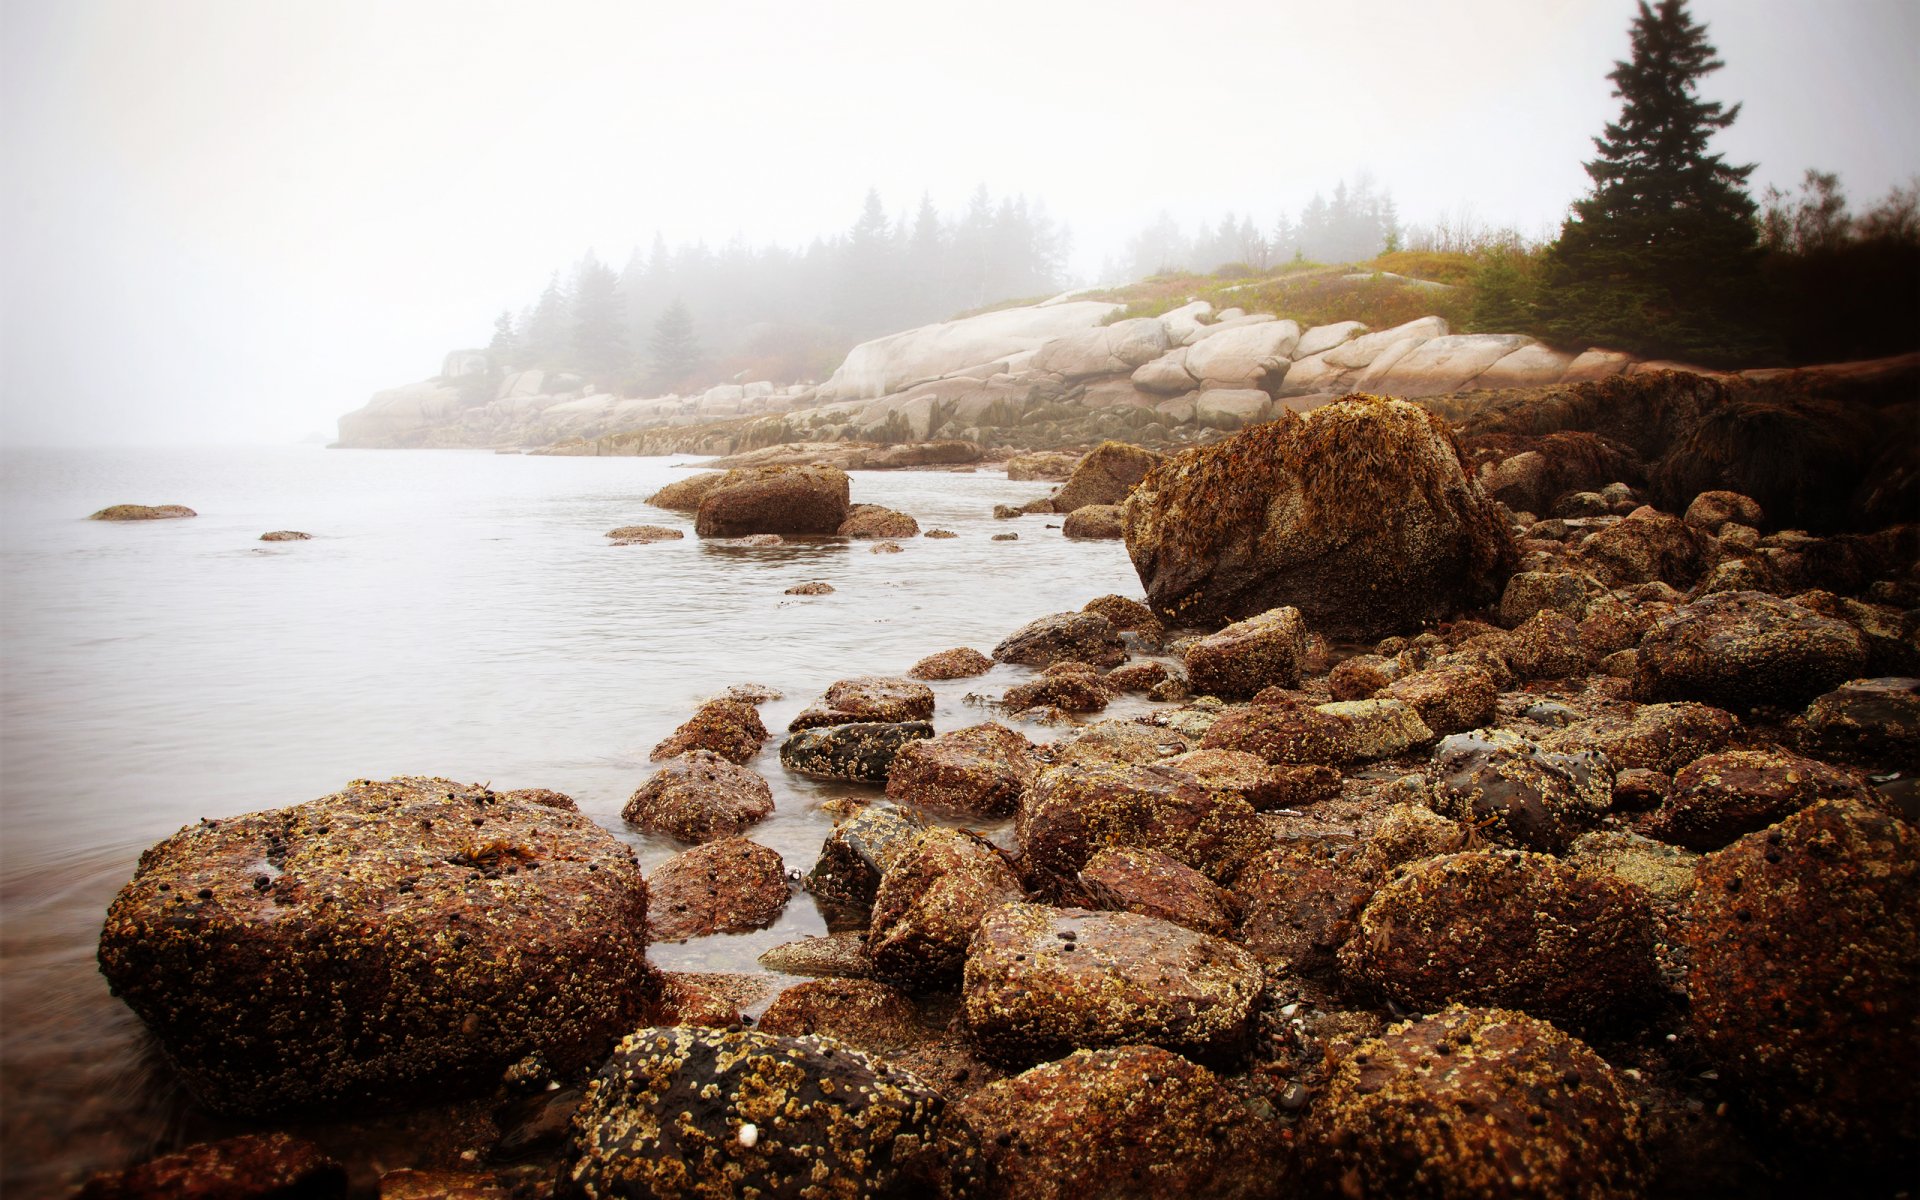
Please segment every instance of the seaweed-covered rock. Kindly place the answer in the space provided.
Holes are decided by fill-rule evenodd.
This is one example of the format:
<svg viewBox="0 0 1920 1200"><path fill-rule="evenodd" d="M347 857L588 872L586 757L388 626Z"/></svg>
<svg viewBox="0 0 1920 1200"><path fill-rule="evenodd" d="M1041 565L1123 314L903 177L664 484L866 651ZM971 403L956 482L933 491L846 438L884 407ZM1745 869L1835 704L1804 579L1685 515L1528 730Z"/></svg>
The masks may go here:
<svg viewBox="0 0 1920 1200"><path fill-rule="evenodd" d="M1302 415L1290 413L1208 446L1188 450L1151 471L1126 502L1127 546L1156 614L1185 622L1232 622L1286 604L1297 608L1309 626L1331 638L1372 638L1413 628L1495 600L1515 562L1511 534L1496 507L1464 468L1459 447L1445 422L1413 404L1354 395Z"/></svg>
<svg viewBox="0 0 1920 1200"><path fill-rule="evenodd" d="M1111 697L1096 669L1090 668L1085 672L1056 672L1051 667L1046 675L1008 688L1001 701L1009 710L1018 711L1033 708L1048 707L1071 713L1098 712L1108 707Z"/></svg>
<svg viewBox="0 0 1920 1200"><path fill-rule="evenodd" d="M723 698L704 702L691 718L653 748L649 759L658 762L694 750L710 751L737 765L743 765L757 754L769 735L756 710L751 703Z"/></svg>
<svg viewBox="0 0 1920 1200"><path fill-rule="evenodd" d="M761 534L829 535L836 532L848 514L850 481L846 473L832 467L768 467L731 471L700 499L695 518L695 533L702 538L725 538Z"/></svg>
<svg viewBox="0 0 1920 1200"><path fill-rule="evenodd" d="M1137 446L1110 440L1102 443L1080 460L1065 483L1051 499L1053 512L1069 514L1089 505L1120 505L1146 474L1162 460L1162 456Z"/></svg>
<svg viewBox="0 0 1920 1200"><path fill-rule="evenodd" d="M1156 850L1108 847L1095 854L1078 875L1079 888L1091 907L1102 910L1133 912L1166 920L1214 936L1229 936L1233 930L1238 906L1232 895L1200 873Z"/></svg>
<svg viewBox="0 0 1920 1200"><path fill-rule="evenodd" d="M845 518L834 532L839 536L857 539L891 539L915 537L920 534L919 524L912 516L882 506L870 504L856 504L849 507Z"/></svg>
<svg viewBox="0 0 1920 1200"><path fill-rule="evenodd" d="M1197 776L1161 763L1092 762L1061 765L1040 772L1023 793L1015 829L1030 868L1065 879L1074 876L1099 850L1110 846L1157 850L1217 880L1230 878L1243 862L1265 844L1266 835L1259 817L1245 799L1231 790L1211 787Z"/></svg>
<svg viewBox="0 0 1920 1200"><path fill-rule="evenodd" d="M1206 1069L1157 1046L1128 1046L1081 1051L981 1089L949 1109L945 1156L967 1195L989 1200L1148 1200L1175 1195L1187 1200L1243 1200L1274 1195L1276 1167L1272 1147L1262 1145L1254 1120L1239 1098Z"/></svg>
<svg viewBox="0 0 1920 1200"><path fill-rule="evenodd" d="M1800 811L1770 830L1753 833L1702 860L1682 937L1691 954L1687 983L1693 1036L1780 1133L1835 1165L1855 1155L1883 1162L1911 1161L1920 1137L1920 944L1920 834L1900 819L1851 801L1824 800Z"/></svg>
<svg viewBox="0 0 1920 1200"><path fill-rule="evenodd" d="M347 1196L348 1176L345 1168L314 1143L279 1132L264 1134L247 1134L219 1141L198 1143L123 1170L94 1174L80 1190L76 1200L336 1200Z"/></svg>
<svg viewBox="0 0 1920 1200"><path fill-rule="evenodd" d="M1871 804L1871 793L1850 773L1825 763L1778 750L1735 750L1704 756L1677 773L1662 805L1644 825L1647 835L1697 851L1717 850L1745 834L1765 828L1820 799L1851 799Z"/></svg>
<svg viewBox="0 0 1920 1200"><path fill-rule="evenodd" d="M654 775L634 793L622 811L623 820L645 831L663 833L684 842L704 842L737 835L773 812L774 805L768 783L756 773L733 764L709 750L692 750L666 761Z"/></svg>
<svg viewBox="0 0 1920 1200"><path fill-rule="evenodd" d="M823 699L809 706L789 722L789 731L866 722L895 723L928 720L933 714L934 696L930 686L914 680L888 677L865 676L837 681L828 688Z"/></svg>
<svg viewBox="0 0 1920 1200"><path fill-rule="evenodd" d="M1740 591L1714 594L1693 602L1660 619L1637 646L1633 692L1638 700L1696 700L1742 711L1764 704L1798 707L1827 690L1859 675L1866 662L1865 638L1853 626L1764 593Z"/></svg>
<svg viewBox="0 0 1920 1200"><path fill-rule="evenodd" d="M756 1027L766 1034L829 1037L870 1053L885 1055L922 1038L916 1009L909 998L890 986L867 979L821 978L785 989L764 1012Z"/></svg>
<svg viewBox="0 0 1920 1200"><path fill-rule="evenodd" d="M1124 641L1108 618L1095 613L1078 612L1053 614L1028 623L997 645L991 655L995 661L1043 668L1061 661L1080 661L1103 667L1116 666L1126 659Z"/></svg>
<svg viewBox="0 0 1920 1200"><path fill-rule="evenodd" d="M805 729L791 734L780 746L780 760L788 770L822 778L885 784L897 752L913 741L933 737L932 725L924 720L896 723L864 722Z"/></svg>
<svg viewBox="0 0 1920 1200"><path fill-rule="evenodd" d="M1184 656L1190 686L1196 693L1216 695L1228 699L1249 699L1270 685L1289 689L1299 685L1306 633L1297 608L1279 607L1231 624L1217 633L1188 644Z"/></svg>
<svg viewBox="0 0 1920 1200"><path fill-rule="evenodd" d="M1014 813L1022 790L1039 767L1033 745L1023 736L991 721L904 745L894 759L887 783L887 794L894 800L952 813L998 819Z"/></svg>
<svg viewBox="0 0 1920 1200"><path fill-rule="evenodd" d="M970 648L961 647L930 655L916 662L906 673L910 679L935 681L974 677L986 673L993 665L992 659Z"/></svg>
<svg viewBox="0 0 1920 1200"><path fill-rule="evenodd" d="M1575 620L1583 619L1587 612L1588 599L1586 584L1579 576L1565 572L1528 571L1516 573L1508 580L1499 605L1500 623L1509 628L1518 627L1543 610L1559 612Z"/></svg>
<svg viewBox="0 0 1920 1200"><path fill-rule="evenodd" d="M1801 740L1804 748L1825 757L1883 767L1920 768L1920 679L1903 676L1852 680L1816 698L1806 709L1801 725Z"/></svg>
<svg viewBox="0 0 1920 1200"><path fill-rule="evenodd" d="M1579 566L1614 587L1660 581L1685 589L1699 580L1711 563L1711 545L1705 535L1675 517L1644 506L1584 539L1575 555Z"/></svg>
<svg viewBox="0 0 1920 1200"><path fill-rule="evenodd" d="M1006 478L1011 481L1064 481L1069 478L1082 456L1074 453L1058 451L1036 451L1015 455L1006 462Z"/></svg>
<svg viewBox="0 0 1920 1200"><path fill-rule="evenodd" d="M964 1012L973 1037L987 1058L1010 1063L1030 1063L1074 1051L1131 1044L1154 1044L1203 1061L1231 1062L1244 1053L1263 974L1252 956L1225 941L1153 917L1016 903L998 909L984 921L967 955L964 979Z"/></svg>
<svg viewBox="0 0 1920 1200"><path fill-rule="evenodd" d="M1495 1198L1510 1200L1637 1200L1649 1176L1640 1117L1611 1067L1587 1046L1541 1020L1517 1012L1456 1007L1391 1027L1384 1036L1364 1043L1345 1059L1295 1139L1312 1194L1369 1197Z"/></svg>
<svg viewBox="0 0 1920 1200"><path fill-rule="evenodd" d="M1105 616L1117 630L1147 630L1160 631L1163 627L1149 606L1139 601L1115 594L1106 594L1089 601L1083 605L1081 611Z"/></svg>
<svg viewBox="0 0 1920 1200"><path fill-rule="evenodd" d="M1547 855L1514 851L1456 853L1415 863L1377 890L1361 914L1356 934L1340 951L1341 967L1350 977L1409 1007L1429 1011L1451 1002L1515 1007L1542 1018L1581 1027L1605 1023L1650 993L1655 979L1655 923L1646 895L1618 880L1586 876Z"/></svg>
<svg viewBox="0 0 1920 1200"><path fill-rule="evenodd" d="M93 520L118 522L192 518L198 516L195 511L185 506L177 505L150 506L131 504L118 504L101 509L90 515L88 519Z"/></svg>
<svg viewBox="0 0 1920 1200"><path fill-rule="evenodd" d="M1062 535L1068 539L1089 540L1117 540L1123 536L1122 511L1118 505L1107 504L1103 505L1086 505L1074 510L1066 516L1062 523Z"/></svg>
<svg viewBox="0 0 1920 1200"><path fill-rule="evenodd" d="M564 1195L632 1200L677 1200L690 1196L811 1196L843 1200L882 1195L923 1151L942 1107L941 1098L917 1079L834 1039L674 1027L641 1029L624 1039L590 1085L574 1125L560 1175Z"/></svg>
<svg viewBox="0 0 1920 1200"><path fill-rule="evenodd" d="M1493 723L1497 716L1498 689L1492 677L1484 670L1464 664L1431 667L1391 681L1382 690L1383 695L1411 706L1433 734L1441 736L1462 732Z"/></svg>
<svg viewBox="0 0 1920 1200"><path fill-rule="evenodd" d="M1563 852L1579 834L1600 820L1612 803L1613 772L1604 755L1592 750L1565 752L1550 751L1507 729L1486 729L1449 736L1436 748L1428 770L1434 811L1487 832L1498 842L1549 852Z"/></svg>
<svg viewBox="0 0 1920 1200"><path fill-rule="evenodd" d="M1702 755L1718 750L1728 742L1739 722L1730 712L1704 704L1681 702L1641 705L1629 716L1599 716L1570 725L1548 736L1542 746L1553 752L1600 751L1616 769L1639 768L1671 774Z"/></svg>
<svg viewBox="0 0 1920 1200"><path fill-rule="evenodd" d="M806 890L828 906L861 908L870 905L886 869L916 843L927 827L918 815L888 803L864 805L836 825L823 843L820 857L803 882Z"/></svg>
<svg viewBox="0 0 1920 1200"><path fill-rule="evenodd" d="M658 941L677 941L723 932L745 932L769 925L786 905L789 895L783 864L778 852L741 837L729 837L700 845L676 855L655 869L647 881L651 899L648 929Z"/></svg>
<svg viewBox="0 0 1920 1200"><path fill-rule="evenodd" d="M1315 975L1333 968L1335 953L1351 935L1358 915L1374 889L1358 869L1350 849L1293 843L1280 845L1253 859L1234 881L1233 892L1244 908L1237 940L1249 950L1291 975Z"/></svg>
<svg viewBox="0 0 1920 1200"><path fill-rule="evenodd" d="M1262 704L1233 708L1212 722L1201 739L1200 748L1234 750L1252 754L1274 764L1338 766L1352 761L1348 721L1310 706L1291 703Z"/></svg>
<svg viewBox="0 0 1920 1200"><path fill-rule="evenodd" d="M992 845L972 833L937 827L928 830L886 870L875 896L867 945L876 978L911 991L929 991L957 983L974 933L988 913L1003 903L1025 899L1016 876Z"/></svg>
<svg viewBox="0 0 1920 1200"><path fill-rule="evenodd" d="M146 1022L189 1090L217 1112L248 1114L334 1102L439 1095L495 1082L506 1066L534 1052L560 1071L591 1064L632 1020L645 967L646 887L628 849L579 813L505 800L482 786L407 776L382 783L362 781L314 802L187 827L149 850L108 911L99 946L100 967L114 991Z"/></svg>
<svg viewBox="0 0 1920 1200"><path fill-rule="evenodd" d="M701 473L672 483L660 489L647 499L646 504L672 511L695 512L706 495L727 478L729 472L716 471Z"/></svg>

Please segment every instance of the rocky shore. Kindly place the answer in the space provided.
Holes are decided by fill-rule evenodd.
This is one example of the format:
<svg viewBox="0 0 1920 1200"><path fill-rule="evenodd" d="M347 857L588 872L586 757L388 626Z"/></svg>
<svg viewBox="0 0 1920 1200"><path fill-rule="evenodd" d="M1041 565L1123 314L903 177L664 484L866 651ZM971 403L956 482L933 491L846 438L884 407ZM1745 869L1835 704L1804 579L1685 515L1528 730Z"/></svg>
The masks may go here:
<svg viewBox="0 0 1920 1200"><path fill-rule="evenodd" d="M1270 419L1169 456L1120 442L1026 467L1062 483L1034 507L1123 537L1145 593L1040 615L984 653L955 647L892 677L859 662L776 736L752 687L714 696L660 743L624 819L690 846L644 879L623 846L558 796L415 778L359 782L316 802L191 827L149 851L107 917L100 964L196 1097L257 1131L93 1180L90 1196L268 1195L683 1196L1278 1197L1892 1194L1920 1168L1920 544L1911 443L1890 442L1914 401L1878 376L1820 384L1624 370L1608 378L1413 402L1370 396L1248 409ZM682 480L652 499L711 537L909 537L910 515L853 503L846 471L803 451ZM757 975L663 971L645 961L647 944L764 926L794 898L791 865L830 932L769 950ZM779 770L862 786L808 865L755 844L776 739ZM282 1131L371 1106L417 1112L425 1097L445 1116L411 1168L372 1179L344 1142L319 1147ZM1155 350L1173 322L1073 333L1078 361L1207 372L1233 357ZM978 677L998 663L1022 672L980 723L936 729L931 682ZM835 386L895 395L905 380L877 350L844 368ZM1293 330L1288 375L1370 335ZM1123 694L1149 699L1138 720L1101 718Z"/></svg>

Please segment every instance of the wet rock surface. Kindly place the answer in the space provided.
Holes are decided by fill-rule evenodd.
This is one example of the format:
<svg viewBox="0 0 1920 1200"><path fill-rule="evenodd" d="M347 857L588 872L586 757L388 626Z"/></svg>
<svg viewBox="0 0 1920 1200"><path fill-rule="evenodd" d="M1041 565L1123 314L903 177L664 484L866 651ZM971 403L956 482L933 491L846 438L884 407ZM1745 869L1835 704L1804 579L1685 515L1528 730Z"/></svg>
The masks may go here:
<svg viewBox="0 0 1920 1200"><path fill-rule="evenodd" d="M1282 606L1227 626L1218 633L1198 639L1186 647L1184 659L1190 687L1196 693L1236 700L1250 699L1268 686L1291 688L1299 685L1307 631L1296 608Z"/></svg>
<svg viewBox="0 0 1920 1200"><path fill-rule="evenodd" d="M363 780L318 801L189 827L143 854L139 871L110 907L99 945L100 966L112 988L151 1028L183 1081L210 1109L242 1114L337 1102L442 1093L494 1081L506 1066L534 1051L560 1070L595 1060L632 1016L644 964L647 892L630 851L580 814L505 799L483 787L416 776L379 783Z"/></svg>
<svg viewBox="0 0 1920 1200"><path fill-rule="evenodd" d="M617 546L648 544L664 541L685 539L684 530L652 525L622 526L608 532L606 536ZM277 535L263 535L263 540L284 540ZM299 535L302 539L307 535Z"/></svg>
<svg viewBox="0 0 1920 1200"><path fill-rule="evenodd" d="M919 815L886 802L863 806L837 824L822 845L821 856L804 880L806 889L826 906L863 908L870 905L887 868L915 845L928 826Z"/></svg>
<svg viewBox="0 0 1920 1200"><path fill-rule="evenodd" d="M592 1082L574 1125L561 1173L563 1195L666 1199L697 1195L815 1196L850 1199L883 1194L923 1150L943 1105L939 1096L914 1077L833 1039L677 1028L649 1028L625 1038Z"/></svg>
<svg viewBox="0 0 1920 1200"><path fill-rule="evenodd" d="M198 516L195 511L185 506L177 505L150 506L131 504L117 504L99 510L89 516L90 520L119 522L190 518Z"/></svg>
<svg viewBox="0 0 1920 1200"><path fill-rule="evenodd" d="M774 804L768 783L754 772L732 764L713 751L692 750L668 760L631 797L622 811L622 820L643 830L662 833L685 842L702 842L738 835L773 812Z"/></svg>
<svg viewBox="0 0 1920 1200"><path fill-rule="evenodd" d="M77 1200L251 1200L272 1197L282 1200L335 1200L348 1194L348 1176L344 1167L311 1142L282 1133L243 1135L215 1142L196 1144L121 1171L97 1173L79 1190Z"/></svg>
<svg viewBox="0 0 1920 1200"><path fill-rule="evenodd" d="M1724 752L1702 757L1677 773L1659 809L1646 821L1643 831L1659 840L1700 852L1719 849L1745 834L1768 827L1819 799L1849 799L1871 803L1870 793L1852 773L1834 766L1775 749Z"/></svg>
<svg viewBox="0 0 1920 1200"><path fill-rule="evenodd" d="M785 906L789 893L782 860L776 851L738 836L712 841L678 854L656 869L647 880L650 893L649 929L656 940L675 941L722 932L746 932L770 924Z"/></svg>
<svg viewBox="0 0 1920 1200"><path fill-rule="evenodd" d="M973 936L987 915L1002 904L1025 899L1018 878L993 846L975 834L938 827L927 830L915 844L890 865L881 880L873 902L867 949L875 977L910 991L928 991L957 984Z"/></svg>
<svg viewBox="0 0 1920 1200"><path fill-rule="evenodd" d="M1498 689L1492 677L1484 670L1468 665L1432 667L1388 682L1380 691L1381 695L1410 705L1433 734L1439 736L1463 732L1491 724L1497 717Z"/></svg>
<svg viewBox="0 0 1920 1200"><path fill-rule="evenodd" d="M1202 1061L1231 1062L1244 1052L1262 975L1254 958L1230 943L1153 917L1016 903L998 908L983 924L966 957L964 999L967 1026L984 1054L999 1061L1031 1063L1072 1051L1131 1044L1154 1044Z"/></svg>
<svg viewBox="0 0 1920 1200"><path fill-rule="evenodd" d="M789 732L812 728L868 722L895 723L928 720L933 714L934 694L925 683L909 679L874 676L864 676L837 681L829 687L822 699L801 712L789 724Z"/></svg>
<svg viewBox="0 0 1920 1200"><path fill-rule="evenodd" d="M849 507L847 515L834 532L839 536L857 539L891 539L915 537L920 534L919 523L911 516L882 506L869 504L856 504Z"/></svg>
<svg viewBox="0 0 1920 1200"><path fill-rule="evenodd" d="M1256 857L1233 882L1233 893L1243 909L1238 940L1248 949L1291 975L1317 975L1332 970L1335 953L1352 935L1360 912L1375 889L1359 870L1351 846L1317 846L1310 844L1285 844Z"/></svg>
<svg viewBox="0 0 1920 1200"><path fill-rule="evenodd" d="M1737 591L1706 596L1661 619L1638 644L1635 660L1634 696L1643 701L1692 700L1743 711L1764 703L1798 708L1833 686L1859 676L1867 661L1865 639L1855 627L1761 592Z"/></svg>
<svg viewBox="0 0 1920 1200"><path fill-rule="evenodd" d="M658 762L694 750L710 751L737 765L743 765L757 754L769 735L752 703L729 699L717 699L703 703L691 718L653 748L649 759Z"/></svg>
<svg viewBox="0 0 1920 1200"><path fill-rule="evenodd" d="M1102 910L1131 912L1162 919L1214 936L1229 936L1233 933L1239 906L1233 894L1213 883L1207 876L1157 851L1125 848L1104 848L1094 855L1078 875L1079 888L1089 907Z"/></svg>
<svg viewBox="0 0 1920 1200"><path fill-rule="evenodd" d="M961 647L931 655L916 662L907 673L910 679L935 681L974 677L983 674L992 668L993 660L969 648Z"/></svg>
<svg viewBox="0 0 1920 1200"><path fill-rule="evenodd" d="M1093 613L1060 613L1038 619L1024 626L995 647L992 656L995 661L1043 668L1062 661L1079 661L1102 667L1117 666L1126 659L1125 646L1113 624L1106 617Z"/></svg>
<svg viewBox="0 0 1920 1200"><path fill-rule="evenodd" d="M695 519L695 533L702 538L728 538L762 534L797 535L833 535L848 515L850 481L846 473L834 468L800 467L767 467L732 470L699 498Z"/></svg>
<svg viewBox="0 0 1920 1200"><path fill-rule="evenodd" d="M1816 698L1806 709L1801 730L1802 747L1810 752L1870 766L1920 769L1920 680L1905 676L1850 681Z"/></svg>
<svg viewBox="0 0 1920 1200"><path fill-rule="evenodd" d="M1581 832L1597 823L1613 803L1613 772L1604 755L1596 751L1550 752L1512 731L1495 729L1449 736L1436 749L1428 771L1435 812L1474 828L1485 838L1502 844L1555 853L1564 851Z"/></svg>
<svg viewBox="0 0 1920 1200"><path fill-rule="evenodd" d="M1588 1047L1547 1023L1517 1012L1456 1007L1393 1027L1384 1036L1365 1042L1344 1061L1298 1135L1303 1174L1315 1193L1348 1196L1482 1196L1628 1200L1642 1195L1648 1174L1640 1117L1611 1067Z"/></svg>
<svg viewBox="0 0 1920 1200"><path fill-rule="evenodd" d="M1235 1200L1276 1195L1276 1146L1263 1143L1262 1132L1239 1098L1206 1069L1157 1046L1130 1046L1079 1052L983 1088L949 1110L948 1130L942 1144L966 1195L1008 1200L1073 1200L1180 1196L1203 1200Z"/></svg>
<svg viewBox="0 0 1920 1200"><path fill-rule="evenodd" d="M1737 1082L1745 1098L1772 1129L1832 1167L1857 1156L1882 1165L1911 1161L1920 1135L1920 1057L1913 1031L1920 1022L1920 835L1900 819L1850 800L1823 800L1702 860L1685 926L1691 1027L1704 1052Z"/></svg>
<svg viewBox="0 0 1920 1200"><path fill-rule="evenodd" d="M1021 792L1039 766L1034 746L1023 736L996 723L986 723L907 743L894 758L887 784L887 795L894 800L943 812L999 819L1011 815L1018 805Z"/></svg>
<svg viewBox="0 0 1920 1200"><path fill-rule="evenodd" d="M1122 510L1117 504L1083 506L1069 513L1062 523L1062 536L1071 539L1120 539L1123 535Z"/></svg>
<svg viewBox="0 0 1920 1200"><path fill-rule="evenodd" d="M1740 724L1730 712L1704 704L1681 702L1642 705L1627 716L1604 715L1570 725L1543 739L1544 749L1556 752L1599 751L1618 770L1637 768L1671 774L1701 756L1724 747Z"/></svg>
<svg viewBox="0 0 1920 1200"><path fill-rule="evenodd" d="M1265 831L1250 803L1230 790L1211 788L1195 775L1158 763L1091 762L1056 766L1038 774L1023 795L1016 820L1016 833L1030 869L1040 874L1069 879L1100 850L1109 847L1157 850L1217 880L1228 878L1267 841Z"/></svg>
<svg viewBox="0 0 1920 1200"><path fill-rule="evenodd" d="M1587 877L1547 855L1510 851L1458 853L1413 863L1377 890L1362 912L1356 932L1340 951L1340 965L1350 978L1416 1009L1431 1010L1450 1003L1500 1005L1580 1028L1620 1018L1653 988L1655 925L1645 894L1614 879Z"/></svg>
<svg viewBox="0 0 1920 1200"><path fill-rule="evenodd" d="M768 1035L829 1037L870 1054L886 1054L925 1039L915 1007L906 994L876 981L853 978L822 978L797 985L783 991L761 1017L757 1027Z"/></svg>
<svg viewBox="0 0 1920 1200"><path fill-rule="evenodd" d="M790 771L823 778L882 784L887 781L895 756L908 743L933 736L933 726L924 720L899 723L864 722L804 729L790 735L780 748L781 763Z"/></svg>

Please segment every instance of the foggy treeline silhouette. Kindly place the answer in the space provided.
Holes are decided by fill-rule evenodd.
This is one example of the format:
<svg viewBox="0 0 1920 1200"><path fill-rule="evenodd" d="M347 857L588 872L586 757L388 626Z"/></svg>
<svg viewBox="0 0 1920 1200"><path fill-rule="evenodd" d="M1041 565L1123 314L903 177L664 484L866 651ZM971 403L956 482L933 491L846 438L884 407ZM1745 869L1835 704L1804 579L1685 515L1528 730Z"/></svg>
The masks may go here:
<svg viewBox="0 0 1920 1200"><path fill-rule="evenodd" d="M1156 221L1131 239L1121 260L1108 259L1102 271L1103 282L1121 283L1175 270L1201 272L1262 271L1279 264L1300 261L1331 263L1358 262L1400 248L1403 233L1392 195L1363 173L1350 187L1344 179L1335 186L1330 200L1317 193L1294 218L1282 212L1271 227L1257 227L1251 214L1226 213L1217 224L1202 222L1191 236L1185 235L1177 222L1163 210Z"/></svg>

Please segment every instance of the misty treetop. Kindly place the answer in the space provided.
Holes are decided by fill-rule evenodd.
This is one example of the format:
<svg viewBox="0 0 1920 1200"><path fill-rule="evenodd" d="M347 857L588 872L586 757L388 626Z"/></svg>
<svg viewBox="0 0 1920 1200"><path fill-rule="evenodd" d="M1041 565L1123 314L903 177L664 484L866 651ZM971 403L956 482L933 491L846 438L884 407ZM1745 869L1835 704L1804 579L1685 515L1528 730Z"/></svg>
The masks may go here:
<svg viewBox="0 0 1920 1200"><path fill-rule="evenodd" d="M1017 196L995 199L982 184L957 216L943 216L925 194L914 213L889 216L880 194L872 189L847 232L794 249L752 246L740 237L715 250L703 242L671 247L659 234L616 273L590 252L566 274L556 271L542 295L518 313L500 314L489 347L499 371L535 368L576 373L600 386L631 394L703 385L739 375L787 381L825 377L854 343L998 302L1051 295L1063 288L1070 235L1041 205Z"/></svg>
<svg viewBox="0 0 1920 1200"><path fill-rule="evenodd" d="M1336 184L1330 200L1317 192L1295 217L1281 212L1270 229L1256 225L1252 214L1227 213L1216 225L1204 222L1188 237L1171 215L1163 211L1155 221L1130 240L1121 260L1108 259L1101 274L1105 282L1119 283L1175 271L1256 273L1286 262L1305 261L1328 263L1361 262L1400 248L1403 233L1392 194L1363 173L1351 186L1343 179Z"/></svg>

